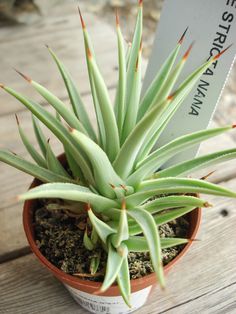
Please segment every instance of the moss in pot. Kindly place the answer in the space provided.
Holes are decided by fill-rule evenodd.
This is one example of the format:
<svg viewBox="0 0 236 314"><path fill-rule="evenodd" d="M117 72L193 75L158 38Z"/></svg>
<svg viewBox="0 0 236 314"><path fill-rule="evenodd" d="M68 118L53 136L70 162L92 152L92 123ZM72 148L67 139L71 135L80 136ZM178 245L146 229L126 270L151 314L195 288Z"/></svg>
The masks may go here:
<svg viewBox="0 0 236 314"><path fill-rule="evenodd" d="M26 148L36 163L30 162L6 150L0 150L0 160L25 172L41 181L35 181L29 191L18 197L24 201L24 227L31 247L42 263L48 267L68 288L81 305L93 312L99 313L97 306L106 306L111 308L113 313L129 313L143 305L156 278L161 288L165 287L164 269L167 269L185 253L195 236L200 222L200 208L210 207L206 201L195 195L199 193L231 197L236 197L234 192L201 179L186 178L192 171L236 158L236 149L231 149L196 158L162 170L158 170L175 155L221 133L231 130L234 126L229 126L196 132L178 138L159 148L153 147L169 121L206 69L223 54L223 52L202 64L173 92L173 88L191 52L192 46L185 52L179 62L175 62L180 51L186 32L181 37L152 82L145 95L141 98L142 15L143 15L142 1L139 1L139 10L132 44L126 52L118 16L116 20L118 45L119 75L114 108L98 66L89 35L81 15L88 70L95 111L97 116L98 132L96 133L86 111L85 106L74 82L64 65L50 48L48 48L63 78L72 106L71 110L46 88L19 72L24 79L56 110L57 116L53 115L40 105L1 83L1 88L17 99L32 112L34 129L41 153L32 146L18 121L19 133ZM75 223L78 215L84 217L75 229L84 235L81 243L88 253L97 252L90 260L85 272L88 278L82 279L67 273L67 265L61 265L59 269L47 260L39 230L39 215L49 215L48 219L60 220L62 225L71 215L71 224ZM132 279L129 260L135 254L141 258L148 253L154 273L138 279ZM163 226L187 215L189 226L186 236L176 236L161 237ZM42 132L39 122L40 120L58 139L64 146L64 155L57 160L49 143ZM186 244L175 259L163 268L163 249ZM103 270L101 283L90 280L98 271ZM61 246L65 245L65 238L61 238ZM45 208L40 212L43 200ZM50 210L50 216L44 209Z"/></svg>

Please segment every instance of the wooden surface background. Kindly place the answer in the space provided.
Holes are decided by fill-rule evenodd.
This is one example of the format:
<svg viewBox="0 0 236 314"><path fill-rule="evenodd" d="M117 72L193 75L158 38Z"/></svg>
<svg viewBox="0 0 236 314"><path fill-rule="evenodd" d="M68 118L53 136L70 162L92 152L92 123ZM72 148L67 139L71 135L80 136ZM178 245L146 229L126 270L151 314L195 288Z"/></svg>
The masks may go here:
<svg viewBox="0 0 236 314"><path fill-rule="evenodd" d="M236 221L236 201L227 199L207 196L207 199L216 206L204 210L201 230L198 237L201 241L195 243L190 251L169 274L167 280L167 289L164 294L157 288L148 303L138 313L156 314L167 313L187 314L192 313L236 313L236 233L235 229ZM16 201L16 195L26 190L32 178L2 163L0 163L0 170L0 314L31 314L35 313L52 314L62 314L86 313L73 300L63 286L44 269L30 252L29 248L24 235L21 221L22 205ZM44 44L51 46L72 72L79 85L92 117L94 118L85 63L82 34L78 17L74 3L69 1L55 9L52 15L41 22L30 27L22 26L0 27L0 81L36 99L43 105L49 107L11 68L15 67L45 85L64 101L68 101L63 84ZM93 38L98 60L111 94L114 95L117 77L116 37L112 28L99 20L94 16L85 13L86 22ZM2 91L0 91L0 147L5 147L23 156L27 155L20 141L13 113L18 113L22 126L29 136L33 143L35 143L31 125L30 115L22 105ZM236 122L236 103L233 87L236 69L234 69L224 93L212 125L213 126ZM236 190L236 160L203 172L218 170L208 180ZM236 133L232 132L206 142L201 147L201 154L231 147L235 147ZM52 142L56 153L61 153L61 147L53 137ZM227 211L227 216L222 215L222 211ZM200 177L203 173L196 173L196 177Z"/></svg>

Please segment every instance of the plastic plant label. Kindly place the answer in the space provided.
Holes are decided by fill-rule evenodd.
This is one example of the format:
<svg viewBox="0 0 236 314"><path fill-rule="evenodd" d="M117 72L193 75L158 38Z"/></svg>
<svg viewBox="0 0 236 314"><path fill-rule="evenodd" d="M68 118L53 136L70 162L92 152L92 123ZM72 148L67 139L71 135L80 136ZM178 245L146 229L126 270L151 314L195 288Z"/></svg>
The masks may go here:
<svg viewBox="0 0 236 314"><path fill-rule="evenodd" d="M77 303L87 310L92 313L101 314L122 314L131 313L136 310L143 306L147 300L148 297L151 290L152 286L150 286L142 290L132 293L131 300L132 308L129 308L124 302L122 296L99 296L86 293L71 287L67 285L65 285Z"/></svg>
<svg viewBox="0 0 236 314"><path fill-rule="evenodd" d="M192 41L195 41L194 47L187 63L179 79L178 83L182 82L186 77L204 61L217 54L222 51L231 44L234 44L228 51L205 72L190 94L175 114L158 141L157 146L161 146L182 135L207 128L211 120L222 91L234 61L236 50L236 0L165 0L158 29L154 43L152 55L148 66L144 83L144 92L147 88L162 64L173 48L179 37L188 26L189 28L183 46L183 53ZM196 147L188 151L178 155L171 160L169 164L175 164L195 157L198 147Z"/></svg>

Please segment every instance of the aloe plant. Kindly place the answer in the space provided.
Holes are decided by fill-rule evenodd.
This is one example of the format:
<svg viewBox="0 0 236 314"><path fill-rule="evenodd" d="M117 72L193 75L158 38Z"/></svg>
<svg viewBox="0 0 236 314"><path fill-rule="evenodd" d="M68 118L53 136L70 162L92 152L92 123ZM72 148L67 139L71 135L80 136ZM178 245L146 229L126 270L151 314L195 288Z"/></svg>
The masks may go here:
<svg viewBox="0 0 236 314"><path fill-rule="evenodd" d="M17 122L22 141L34 162L30 162L7 150L0 150L0 160L41 180L43 184L19 196L19 200L46 198L57 198L73 201L72 211L76 213L81 211L81 206L76 207L76 202L84 203L88 218L88 222L92 229L91 234L86 227L84 235L84 245L89 251L100 245L107 253L107 263L105 276L99 292L105 292L115 280L125 301L130 307L130 277L127 257L129 252L150 252L151 261L161 287L165 287L165 282L162 261L162 249L186 243L192 239L169 238L161 239L157 227L200 207L206 208L211 205L201 198L190 196L199 193L230 197L236 197L236 193L201 179L186 178L185 176L195 170L232 159L236 157L236 149L221 151L193 159L159 171L162 166L175 155L205 140L230 130L236 126L229 126L197 132L180 137L157 149L153 147L163 130L201 76L214 61L220 58L224 51L202 64L182 82L173 93L173 88L191 52L192 45L176 64L187 29L183 34L157 74L145 95L141 98L141 71L143 6L140 0L137 21L132 42L127 51L120 26L118 13L116 19L118 50L119 76L114 107L107 88L96 61L94 50L84 21L80 12L83 32L88 72L97 120L98 132L94 129L78 89L69 72L52 49L48 49L59 70L66 87L71 104L71 109L45 87L23 74L18 72L56 111L56 116L37 103L7 86L0 84L1 88L21 102L32 114L32 123L41 153L32 146L17 117ZM39 122L43 123L58 139L62 143L70 172L66 171L58 161L50 145L43 133ZM99 266L99 256L92 260L90 270L94 275Z"/></svg>

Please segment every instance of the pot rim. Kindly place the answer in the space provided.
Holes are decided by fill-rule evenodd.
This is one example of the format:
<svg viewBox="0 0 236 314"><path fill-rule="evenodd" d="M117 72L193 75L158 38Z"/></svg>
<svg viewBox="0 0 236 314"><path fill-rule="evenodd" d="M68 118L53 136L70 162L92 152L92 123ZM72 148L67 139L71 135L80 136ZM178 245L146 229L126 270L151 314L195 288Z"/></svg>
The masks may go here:
<svg viewBox="0 0 236 314"><path fill-rule="evenodd" d="M55 266L49 261L46 258L40 251L36 244L34 237L33 224L33 214L35 210L35 206L38 200L28 200L24 202L23 213L23 225L26 236L29 244L32 251L38 258L41 263L45 266L59 279L63 282L73 287L78 289L78 285L83 291L89 291L89 293L93 293L96 291L98 291L101 286L102 282L95 282L78 278L64 272ZM140 290L146 287L154 284L158 282L155 273L151 273L141 278L133 279L131 280L131 284L132 292ZM201 208L196 208L189 214L193 216L194 225L190 223L190 231L189 238L194 239L199 229L200 224L201 220L202 212ZM182 250L174 259L164 266L164 272L167 273L173 265L177 263L186 253L192 244L192 240L186 244ZM113 294L117 295L118 285L114 283L107 291L110 291L109 295ZM34 179L29 189L30 189L39 185L42 184L38 179ZM59 160L62 161L63 155L59 156ZM107 295L107 292L98 295Z"/></svg>

